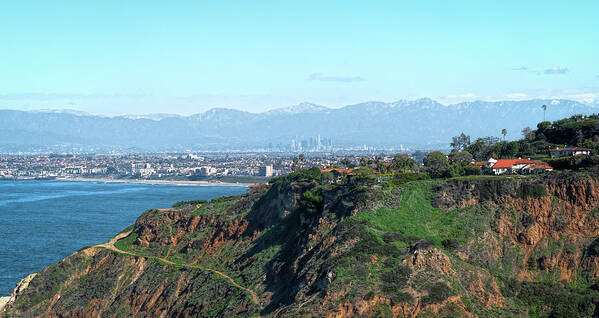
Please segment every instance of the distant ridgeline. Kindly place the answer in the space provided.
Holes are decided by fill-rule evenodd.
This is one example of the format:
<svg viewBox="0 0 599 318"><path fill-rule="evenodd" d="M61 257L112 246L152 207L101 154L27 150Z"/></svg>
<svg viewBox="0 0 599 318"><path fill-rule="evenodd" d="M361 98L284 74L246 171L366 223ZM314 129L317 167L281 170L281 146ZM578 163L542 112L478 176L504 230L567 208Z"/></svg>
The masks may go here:
<svg viewBox="0 0 599 318"><path fill-rule="evenodd" d="M325 149L362 146L399 149L403 147L430 149L447 148L447 136L457 135L467 127L472 138L483 136L500 136L501 129L506 129L508 141L516 138L523 127L533 126L543 118L542 104L547 104L547 119L554 120L578 114L589 114L598 112L598 106L566 100L540 100L485 102L480 101L455 104L446 106L429 99L410 100L390 103L370 102L333 109L310 104L302 104L289 108L260 113L252 113L228 109L213 109L203 113L186 117L177 115L108 117L56 112L26 112L0 109L0 152L41 151L92 151L99 152L111 150L138 151L257 149L280 151L297 150L301 141L321 136Z"/></svg>

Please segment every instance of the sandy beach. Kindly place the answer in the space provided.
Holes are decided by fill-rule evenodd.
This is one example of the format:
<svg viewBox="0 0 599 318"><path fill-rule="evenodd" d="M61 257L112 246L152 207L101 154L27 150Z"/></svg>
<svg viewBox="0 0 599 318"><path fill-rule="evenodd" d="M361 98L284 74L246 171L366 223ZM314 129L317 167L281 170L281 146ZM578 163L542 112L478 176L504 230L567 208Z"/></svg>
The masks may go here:
<svg viewBox="0 0 599 318"><path fill-rule="evenodd" d="M55 181L69 181L92 182L115 183L129 183L152 184L167 184L171 185L192 186L242 186L246 187L252 184L250 183L243 183L223 182L215 181L217 182L201 181L177 180L157 180L135 179L120 179L98 178L56 178Z"/></svg>

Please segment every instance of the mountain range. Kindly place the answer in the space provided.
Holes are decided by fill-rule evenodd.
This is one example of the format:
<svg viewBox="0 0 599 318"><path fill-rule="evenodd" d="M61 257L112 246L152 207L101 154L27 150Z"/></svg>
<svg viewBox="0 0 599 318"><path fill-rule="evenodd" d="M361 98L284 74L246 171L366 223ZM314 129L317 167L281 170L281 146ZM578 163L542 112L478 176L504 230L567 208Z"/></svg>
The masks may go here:
<svg viewBox="0 0 599 318"><path fill-rule="evenodd" d="M446 105L427 98L413 100L402 100L390 103L380 102L368 102L336 108L329 108L309 103L257 113L221 108L216 108L190 116L167 114L108 116L93 115L77 111L61 110L28 111L10 110L0 110L0 153L48 151L159 151L247 149L287 149L292 139L305 140L319 136L330 139L335 147L352 147L364 145L380 148L395 148L404 147L429 149L447 147L451 137L463 132L474 138L484 136L499 136L502 129L508 129L507 139L518 139L524 127L535 127L542 119L553 120L577 114L589 114L599 112L599 105L560 99L540 99L521 101L477 101ZM545 116L541 107L544 103L548 106Z"/></svg>

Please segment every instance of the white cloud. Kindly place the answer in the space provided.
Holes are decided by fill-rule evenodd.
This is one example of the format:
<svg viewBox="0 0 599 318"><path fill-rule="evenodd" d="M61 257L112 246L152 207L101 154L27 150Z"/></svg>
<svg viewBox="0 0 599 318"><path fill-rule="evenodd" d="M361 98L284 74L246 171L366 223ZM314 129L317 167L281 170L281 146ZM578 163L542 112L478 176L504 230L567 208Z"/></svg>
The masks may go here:
<svg viewBox="0 0 599 318"><path fill-rule="evenodd" d="M543 73L546 74L564 74L569 72L569 69L565 67L562 67L554 66L548 69L545 69Z"/></svg>
<svg viewBox="0 0 599 318"><path fill-rule="evenodd" d="M331 82L355 82L364 81L365 79L359 76L343 76L331 75L327 75L320 73L314 73L309 75L308 80L314 81Z"/></svg>
<svg viewBox="0 0 599 318"><path fill-rule="evenodd" d="M439 96L438 99L441 103L446 104L451 104L463 102L476 100L478 99L482 99L481 97L473 93L463 93L459 94L454 94L443 96Z"/></svg>
<svg viewBox="0 0 599 318"><path fill-rule="evenodd" d="M507 99L514 100L523 100L528 99L530 98L528 94L524 93L508 93L503 96Z"/></svg>

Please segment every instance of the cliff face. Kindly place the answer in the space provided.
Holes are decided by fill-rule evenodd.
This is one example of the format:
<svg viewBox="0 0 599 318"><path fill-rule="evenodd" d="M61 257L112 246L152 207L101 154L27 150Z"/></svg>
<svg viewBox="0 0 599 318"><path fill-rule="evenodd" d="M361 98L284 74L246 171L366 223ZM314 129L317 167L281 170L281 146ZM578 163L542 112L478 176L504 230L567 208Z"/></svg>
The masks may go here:
<svg viewBox="0 0 599 318"><path fill-rule="evenodd" d="M0 316L95 317L145 316L149 317L242 316L284 316L295 315L341 317L366 316L410 317L421 316L597 316L599 268L599 180L595 174L568 173L532 178L493 177L414 182L398 188L382 188L353 185L321 185L316 182L294 182L283 180L241 196L216 199L208 203L176 209L151 210L143 214L132 227L109 243L83 249L33 277L26 288L19 288Z"/></svg>

